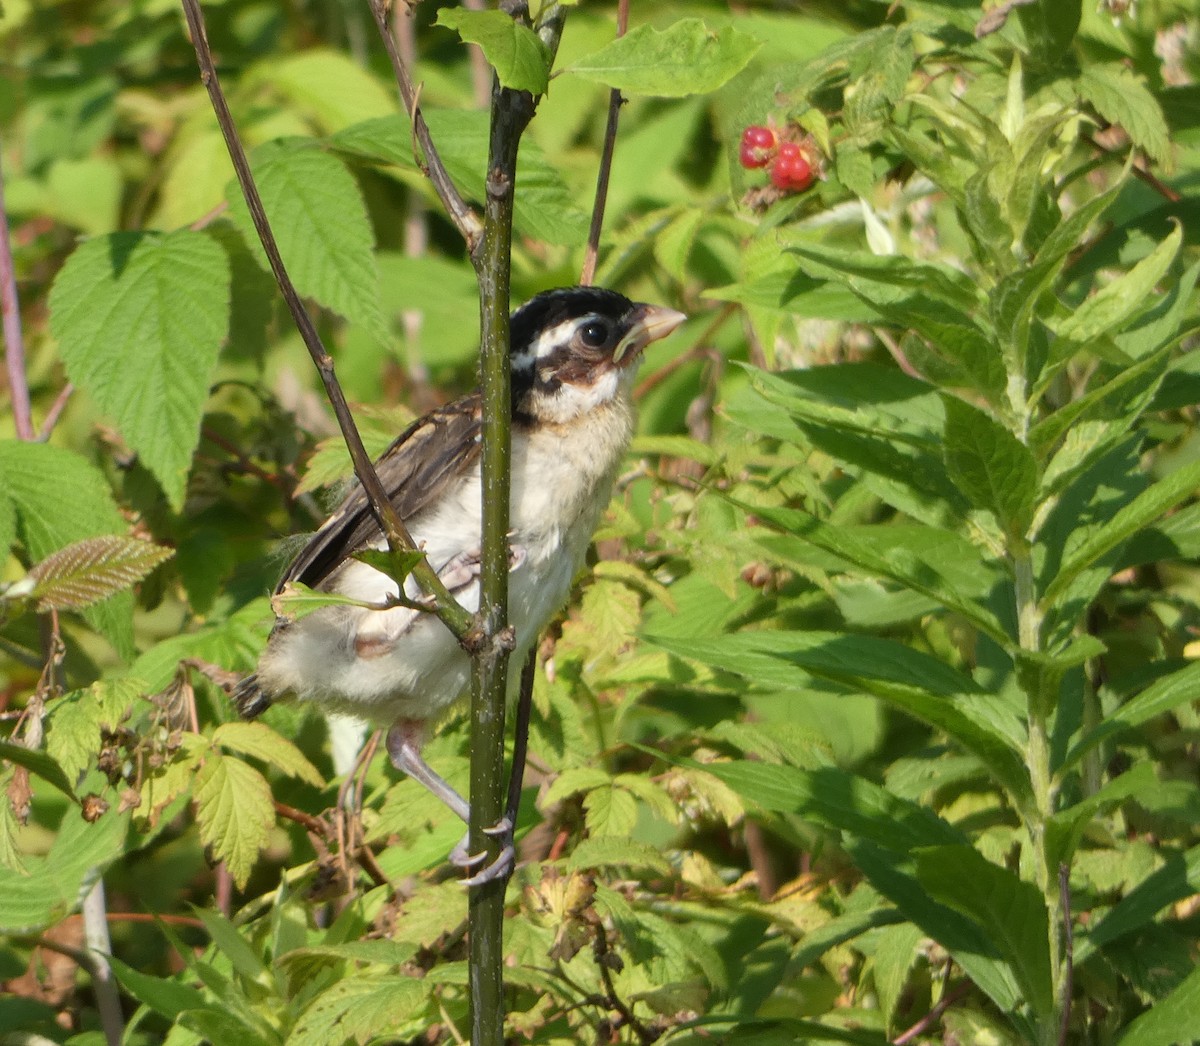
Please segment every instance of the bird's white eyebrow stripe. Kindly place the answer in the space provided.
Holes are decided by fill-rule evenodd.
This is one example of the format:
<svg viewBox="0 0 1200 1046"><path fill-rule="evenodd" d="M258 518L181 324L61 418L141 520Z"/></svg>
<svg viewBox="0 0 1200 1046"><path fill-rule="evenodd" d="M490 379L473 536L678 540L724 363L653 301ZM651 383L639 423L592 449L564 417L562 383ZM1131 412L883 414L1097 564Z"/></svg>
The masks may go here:
<svg viewBox="0 0 1200 1046"><path fill-rule="evenodd" d="M527 369L533 366L536 361L545 359L569 341L571 337L580 326L597 318L597 313L588 313L587 315L564 320L554 326L540 332L537 338L528 349L512 355L510 361L512 367L518 369Z"/></svg>

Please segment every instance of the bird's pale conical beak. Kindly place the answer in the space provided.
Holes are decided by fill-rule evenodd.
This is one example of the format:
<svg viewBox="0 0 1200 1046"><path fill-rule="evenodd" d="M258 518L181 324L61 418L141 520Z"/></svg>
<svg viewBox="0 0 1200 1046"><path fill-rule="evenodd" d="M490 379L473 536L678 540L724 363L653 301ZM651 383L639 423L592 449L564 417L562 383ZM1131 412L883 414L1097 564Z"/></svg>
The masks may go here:
<svg viewBox="0 0 1200 1046"><path fill-rule="evenodd" d="M617 345L613 354L614 363L620 364L626 356L634 357L649 344L666 337L681 325L688 317L681 312L667 307L638 303L632 313L633 322L628 332Z"/></svg>

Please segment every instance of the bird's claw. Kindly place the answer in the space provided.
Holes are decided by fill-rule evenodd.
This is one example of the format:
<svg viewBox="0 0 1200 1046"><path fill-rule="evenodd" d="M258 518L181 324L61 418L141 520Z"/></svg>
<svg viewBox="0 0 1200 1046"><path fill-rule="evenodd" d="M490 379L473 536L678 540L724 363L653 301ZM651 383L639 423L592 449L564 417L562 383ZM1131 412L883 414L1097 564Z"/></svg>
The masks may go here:
<svg viewBox="0 0 1200 1046"><path fill-rule="evenodd" d="M508 817L503 817L495 825L482 829L483 834L503 841L500 851L493 860L471 876L461 881L466 887L478 886L504 878L510 874L515 864L515 848L513 842L513 825ZM485 861L488 856L487 851L469 852L469 833L454 847L449 856L450 863L466 870L471 870Z"/></svg>

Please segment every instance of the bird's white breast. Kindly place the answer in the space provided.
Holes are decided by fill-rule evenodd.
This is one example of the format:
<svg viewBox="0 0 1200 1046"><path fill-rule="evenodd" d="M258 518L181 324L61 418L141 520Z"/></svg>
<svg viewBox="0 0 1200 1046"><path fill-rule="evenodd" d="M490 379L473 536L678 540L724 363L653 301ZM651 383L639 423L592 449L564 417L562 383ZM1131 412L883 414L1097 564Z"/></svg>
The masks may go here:
<svg viewBox="0 0 1200 1046"><path fill-rule="evenodd" d="M613 480L633 430L632 409L626 396L619 395L567 426L544 426L514 435L511 460L510 539L515 565L509 576L509 617L518 643L510 662L512 682L537 634L566 601L598 520L611 495ZM299 620L280 633L260 665L259 675L269 687L384 723L403 717L432 718L463 694L471 678L469 660L444 625L432 615L402 608L380 611L342 607L324 609ZM448 488L437 504L407 522L414 538L437 570L480 548L481 481L478 464ZM377 604L397 593L391 578L354 560L334 573L322 587ZM455 594L464 607L474 612L478 606L478 584L473 581ZM410 598L420 594L411 577L406 587Z"/></svg>

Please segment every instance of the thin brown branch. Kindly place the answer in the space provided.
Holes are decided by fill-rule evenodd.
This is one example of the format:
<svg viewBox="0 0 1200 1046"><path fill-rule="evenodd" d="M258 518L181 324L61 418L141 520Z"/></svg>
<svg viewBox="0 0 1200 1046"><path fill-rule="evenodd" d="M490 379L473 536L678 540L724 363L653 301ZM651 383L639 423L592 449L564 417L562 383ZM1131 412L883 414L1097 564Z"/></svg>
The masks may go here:
<svg viewBox="0 0 1200 1046"><path fill-rule="evenodd" d="M2 310L2 324L5 346L5 359L16 433L19 439L29 441L35 439L26 370L18 293L16 284L15 267L11 250L10 233L4 195L3 172L0 168L0 306Z"/></svg>
<svg viewBox="0 0 1200 1046"><path fill-rule="evenodd" d="M953 990L945 992L929 1012L908 1029L892 1040L893 1046L902 1046L914 1040L937 1022L945 1011L968 994L971 989L971 983L963 983Z"/></svg>
<svg viewBox="0 0 1200 1046"><path fill-rule="evenodd" d="M423 170L429 178L447 213L464 238L469 251L474 251L483 235L483 226L478 216L466 202L453 183L439 156L417 101L418 94L397 46L396 40L388 24L388 11L391 6L390 0L368 0L380 36L391 63L405 110L409 116L413 132L424 156Z"/></svg>
<svg viewBox="0 0 1200 1046"><path fill-rule="evenodd" d="M1064 1046L1068 1041L1072 1008L1073 984L1073 926L1071 910L1070 870L1068 864L1064 863L1059 865L1059 881L1063 922L1065 973L1062 988L1062 1013L1057 1046Z"/></svg>
<svg viewBox="0 0 1200 1046"><path fill-rule="evenodd" d="M605 990L605 1004L619 1014L624 1024L633 1030L639 1041L647 1046L657 1041L661 1036L661 1032L649 1028L634 1015L631 1009L617 993L611 975L611 968L621 960L610 952L606 930L602 922L596 925L596 934L593 950L594 956Z"/></svg>
<svg viewBox="0 0 1200 1046"><path fill-rule="evenodd" d="M39 442L46 442L49 438L57 424L65 407L75 390L73 383L68 382L60 391L42 423L38 436Z"/></svg>
<svg viewBox="0 0 1200 1046"><path fill-rule="evenodd" d="M1182 199L1181 193L1164 183L1140 163L1135 161L1132 166L1132 174L1169 202L1178 204ZM1090 135L1084 134L1081 138L1100 155L1104 157L1113 157L1114 153Z"/></svg>
<svg viewBox="0 0 1200 1046"><path fill-rule="evenodd" d="M584 262L580 279L581 285L590 286L594 280L601 236L618 126L620 108L625 102L618 88L610 91L610 100L605 134L597 177L597 185ZM629 0L619 0L617 34L618 38L624 35L628 27Z"/></svg>
<svg viewBox="0 0 1200 1046"><path fill-rule="evenodd" d="M250 166L219 81L207 37L203 15L198 0L182 0L201 73L253 222L278 284L303 340L321 376L328 397L348 447L355 471L377 521L391 549L415 549L415 543L390 501L367 454L334 371L333 360L325 349L284 265L254 181ZM422 560L412 572L423 589L433 597L438 615L456 637L461 639L471 629L472 617L452 597L427 561Z"/></svg>

